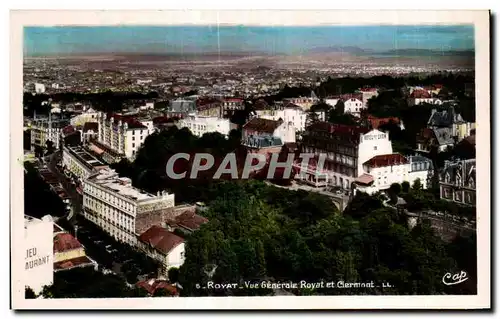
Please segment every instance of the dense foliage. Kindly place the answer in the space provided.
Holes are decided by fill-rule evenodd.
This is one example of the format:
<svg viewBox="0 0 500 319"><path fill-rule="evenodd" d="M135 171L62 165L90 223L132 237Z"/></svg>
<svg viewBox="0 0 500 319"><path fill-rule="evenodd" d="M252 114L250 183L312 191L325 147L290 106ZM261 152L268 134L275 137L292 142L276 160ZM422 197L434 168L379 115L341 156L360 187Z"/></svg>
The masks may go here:
<svg viewBox="0 0 500 319"><path fill-rule="evenodd" d="M146 297L148 293L141 288L133 287L129 288L123 280L118 275L106 275L101 272L96 271L90 267L84 268L75 268L70 270L54 273L54 280L52 285L44 287L41 295L45 298L108 298L131 297Z"/></svg>
<svg viewBox="0 0 500 319"><path fill-rule="evenodd" d="M266 295L273 292L267 289L245 289L245 282L260 282L264 280L299 282L303 280L309 282L330 281L363 282L388 283L391 287L336 289L298 289L293 293L300 294L408 294L475 293L475 285L456 290L442 284L441 280L446 272L460 269L466 261L459 258L456 246L460 243L447 244L437 237L428 225L421 224L411 230L394 209L383 206L378 198L362 194L355 198L344 214L340 214L326 198L312 193L290 191L270 186L257 181L248 181L237 183L225 183L218 197L210 203L210 208L205 214L211 221L188 238L185 264L180 269L180 282L184 288L182 295ZM198 289L196 285L206 285L207 281L219 283L239 283L244 289ZM207 265L218 265L211 278L206 274Z"/></svg>

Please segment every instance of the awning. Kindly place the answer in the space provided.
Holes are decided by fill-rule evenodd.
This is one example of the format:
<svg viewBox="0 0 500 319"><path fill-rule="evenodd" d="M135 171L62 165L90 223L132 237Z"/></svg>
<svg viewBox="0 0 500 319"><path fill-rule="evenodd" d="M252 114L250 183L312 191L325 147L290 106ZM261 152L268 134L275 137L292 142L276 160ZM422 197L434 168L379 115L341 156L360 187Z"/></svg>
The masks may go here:
<svg viewBox="0 0 500 319"><path fill-rule="evenodd" d="M356 179L355 180L356 183L365 184L367 185L373 182L374 181L374 177L372 175L366 174L364 174L362 175Z"/></svg>

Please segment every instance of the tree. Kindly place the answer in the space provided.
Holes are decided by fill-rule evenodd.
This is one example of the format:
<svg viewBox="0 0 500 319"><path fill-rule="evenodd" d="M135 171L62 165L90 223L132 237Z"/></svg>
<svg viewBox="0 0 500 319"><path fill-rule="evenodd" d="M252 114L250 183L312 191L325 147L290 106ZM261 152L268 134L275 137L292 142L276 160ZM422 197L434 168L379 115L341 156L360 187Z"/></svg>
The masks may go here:
<svg viewBox="0 0 500 319"><path fill-rule="evenodd" d="M179 278L179 268L173 267L168 270L168 278L170 282L174 283L178 282Z"/></svg>
<svg viewBox="0 0 500 319"><path fill-rule="evenodd" d="M395 195L399 195L401 192L402 187L401 186L399 183L395 183L391 184L391 185L389 189L389 191L395 194Z"/></svg>
<svg viewBox="0 0 500 319"><path fill-rule="evenodd" d="M307 113L306 122L306 127L308 127L313 124L319 122L319 118L318 114L314 111L309 110Z"/></svg>
<svg viewBox="0 0 500 319"><path fill-rule="evenodd" d="M34 148L34 152L36 157L38 158L42 158L43 156L43 152L44 152L42 147L38 145L35 145Z"/></svg>
<svg viewBox="0 0 500 319"><path fill-rule="evenodd" d="M159 288L158 290L157 288L153 295L153 297L162 297L171 296L172 294L165 288Z"/></svg>
<svg viewBox="0 0 500 319"><path fill-rule="evenodd" d="M412 190L414 191L418 191L422 189L422 185L420 180L418 177L414 182L412 186Z"/></svg>
<svg viewBox="0 0 500 319"><path fill-rule="evenodd" d="M410 189L410 183L407 181L403 181L401 184L401 191L404 193L408 193Z"/></svg>
<svg viewBox="0 0 500 319"><path fill-rule="evenodd" d="M30 287L26 287L25 290L25 299L34 299L36 298L36 294L34 292Z"/></svg>
<svg viewBox="0 0 500 319"><path fill-rule="evenodd" d="M146 297L148 296L148 292L144 289L140 287L134 287L134 288L130 290L130 292L129 296L132 297L137 297L141 298L142 297Z"/></svg>
<svg viewBox="0 0 500 319"><path fill-rule="evenodd" d="M46 143L46 155L50 155L54 152L55 148L54 149L54 144L51 140L47 140Z"/></svg>

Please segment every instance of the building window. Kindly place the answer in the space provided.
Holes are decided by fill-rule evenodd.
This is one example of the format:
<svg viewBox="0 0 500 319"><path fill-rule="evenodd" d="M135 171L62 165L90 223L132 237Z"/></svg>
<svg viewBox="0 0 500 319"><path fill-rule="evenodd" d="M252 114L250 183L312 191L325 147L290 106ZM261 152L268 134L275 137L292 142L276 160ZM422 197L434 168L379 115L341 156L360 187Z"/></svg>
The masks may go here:
<svg viewBox="0 0 500 319"><path fill-rule="evenodd" d="M132 143L132 148L135 148L135 143Z"/></svg>
<svg viewBox="0 0 500 319"><path fill-rule="evenodd" d="M377 146L374 146L374 150L377 150Z"/></svg>

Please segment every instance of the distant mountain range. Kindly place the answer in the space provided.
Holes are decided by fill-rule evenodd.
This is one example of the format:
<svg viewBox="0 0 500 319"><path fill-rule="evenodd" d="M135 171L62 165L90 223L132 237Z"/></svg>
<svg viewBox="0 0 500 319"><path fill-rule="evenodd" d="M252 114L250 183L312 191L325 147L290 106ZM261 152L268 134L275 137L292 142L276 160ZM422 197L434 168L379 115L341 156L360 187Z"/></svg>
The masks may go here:
<svg viewBox="0 0 500 319"><path fill-rule="evenodd" d="M353 46L336 46L334 47L319 47L309 50L309 53L314 54L342 53L344 54L366 56L400 56L404 57L421 56L455 56L474 57L474 50L440 50L418 49L397 49L381 51L377 51L369 49L364 49L359 47Z"/></svg>

